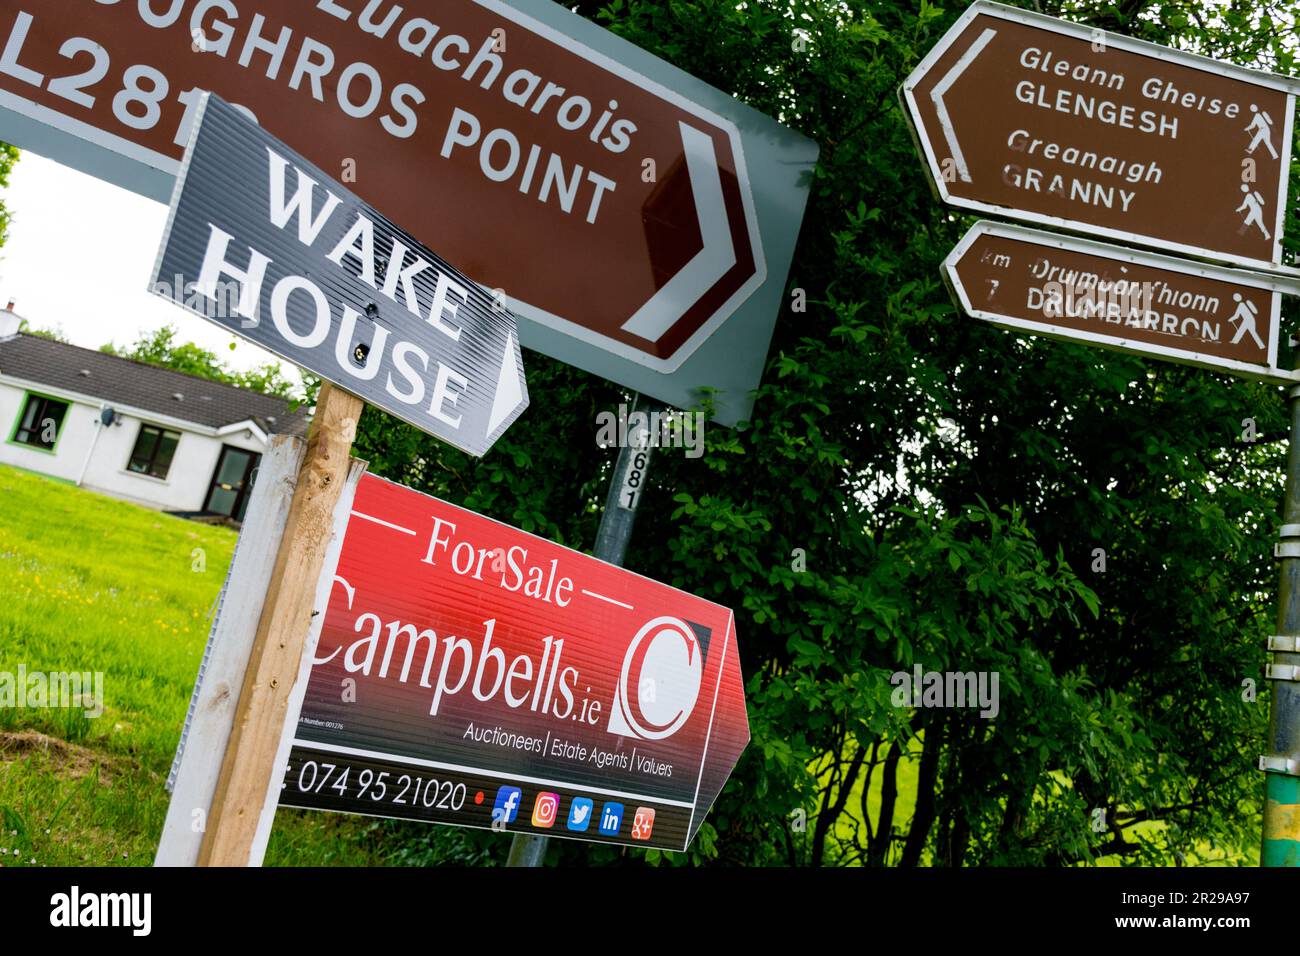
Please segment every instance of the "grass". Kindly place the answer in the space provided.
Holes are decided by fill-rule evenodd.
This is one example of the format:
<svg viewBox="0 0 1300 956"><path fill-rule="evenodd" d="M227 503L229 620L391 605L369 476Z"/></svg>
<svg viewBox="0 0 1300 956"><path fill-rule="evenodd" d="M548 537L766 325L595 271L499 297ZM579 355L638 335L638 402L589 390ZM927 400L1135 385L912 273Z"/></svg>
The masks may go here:
<svg viewBox="0 0 1300 956"><path fill-rule="evenodd" d="M899 762L896 776L897 794L894 810L893 826L895 830L908 828L916 808L922 736L918 735ZM1185 854L1183 866L1257 866L1259 857L1258 847L1222 849L1200 840L1193 851ZM860 773L852 788L843 813L832 826L835 837L851 844L856 834L859 839L868 831L861 810L865 773ZM1162 821L1143 821L1128 829L1124 839L1134 842L1144 839L1160 839L1168 825ZM874 825L879 819L883 785L883 772L876 772L867 795L868 818ZM1115 855L1099 857L1095 865L1108 868L1126 865L1126 861ZM830 779L830 766L814 766L809 769L824 783ZM1067 788L1071 786L1069 778L1060 773L1053 773L1053 780L1058 787ZM932 853L927 849L920 858L923 865L932 865ZM1242 809L1258 817L1260 809L1247 807ZM898 850L894 849L892 859L896 859Z"/></svg>
<svg viewBox="0 0 1300 956"><path fill-rule="evenodd" d="M0 865L151 865L169 800L165 784L210 625L208 615L224 579L236 539L234 531L184 521L19 470L0 466L0 672L103 672L104 713L88 719L82 708L0 708ZM389 856L372 821L329 814L280 810L265 860L268 865L383 865Z"/></svg>

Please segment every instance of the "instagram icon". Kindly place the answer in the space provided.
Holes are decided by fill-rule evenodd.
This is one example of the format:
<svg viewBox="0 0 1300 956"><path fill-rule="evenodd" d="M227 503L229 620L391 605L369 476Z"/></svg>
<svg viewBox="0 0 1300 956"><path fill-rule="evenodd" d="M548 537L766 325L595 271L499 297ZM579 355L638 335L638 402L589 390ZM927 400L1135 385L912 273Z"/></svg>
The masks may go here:
<svg viewBox="0 0 1300 956"><path fill-rule="evenodd" d="M559 795L553 792L542 792L537 795L532 814L532 825L541 828L549 828L553 826L558 815Z"/></svg>

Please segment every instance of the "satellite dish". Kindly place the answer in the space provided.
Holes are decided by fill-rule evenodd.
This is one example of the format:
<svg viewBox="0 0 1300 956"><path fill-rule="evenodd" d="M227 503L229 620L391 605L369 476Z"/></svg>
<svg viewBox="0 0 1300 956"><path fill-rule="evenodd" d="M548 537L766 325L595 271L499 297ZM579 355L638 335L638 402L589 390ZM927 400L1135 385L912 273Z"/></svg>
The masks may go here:
<svg viewBox="0 0 1300 956"><path fill-rule="evenodd" d="M116 417L116 413L114 409L110 407L101 408L100 421L105 426L110 426L114 424Z"/></svg>

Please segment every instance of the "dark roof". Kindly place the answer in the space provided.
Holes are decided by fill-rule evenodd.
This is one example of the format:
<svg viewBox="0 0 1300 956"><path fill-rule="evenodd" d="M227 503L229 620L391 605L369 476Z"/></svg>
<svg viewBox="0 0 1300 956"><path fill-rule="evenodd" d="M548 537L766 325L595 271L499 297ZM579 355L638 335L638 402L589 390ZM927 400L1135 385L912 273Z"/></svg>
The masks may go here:
<svg viewBox="0 0 1300 956"><path fill-rule="evenodd" d="M307 407L293 408L291 403L279 398L132 360L32 335L20 334L0 341L0 374L52 388L98 398L110 406L115 403L212 428L252 420L268 433L306 434Z"/></svg>

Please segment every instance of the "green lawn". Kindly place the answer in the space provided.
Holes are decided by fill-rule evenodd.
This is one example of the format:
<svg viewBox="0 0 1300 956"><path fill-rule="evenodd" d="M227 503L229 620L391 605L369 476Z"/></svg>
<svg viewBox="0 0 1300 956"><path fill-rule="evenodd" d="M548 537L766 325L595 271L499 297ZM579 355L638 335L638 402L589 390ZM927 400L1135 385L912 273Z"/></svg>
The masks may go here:
<svg viewBox="0 0 1300 956"><path fill-rule="evenodd" d="M0 672L103 672L105 713L91 720L79 709L0 709L0 865L151 864L169 801L165 783L210 624L207 616L225 576L236 538L235 532L181 520L0 465ZM280 810L266 859L268 865L380 865L391 862L372 821L330 814Z"/></svg>

